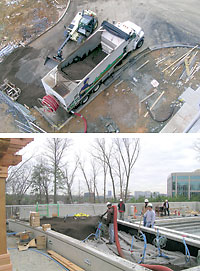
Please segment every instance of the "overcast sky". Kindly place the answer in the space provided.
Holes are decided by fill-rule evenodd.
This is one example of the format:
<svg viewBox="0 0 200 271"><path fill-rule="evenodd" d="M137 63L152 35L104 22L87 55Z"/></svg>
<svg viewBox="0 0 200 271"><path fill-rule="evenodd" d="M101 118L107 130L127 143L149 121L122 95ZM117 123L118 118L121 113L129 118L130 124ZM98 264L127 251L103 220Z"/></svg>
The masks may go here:
<svg viewBox="0 0 200 271"><path fill-rule="evenodd" d="M124 135L117 135L112 137L139 137L141 144L141 149L139 157L134 167L129 188L129 190L133 195L135 191L147 191L165 193L167 192L167 178L170 173L175 172L182 172L193 171L200 168L200 162L197 158L197 153L194 149L194 144L198 139L197 135L181 134L171 134L167 135L155 134L145 134L139 135L128 134ZM74 142L73 150L85 154L87 151L92 141L96 137L103 137L100 135L97 136L93 135L70 135ZM42 150L46 135L44 137L40 136L35 138L34 142L30 143L23 151L23 153L28 153L34 150ZM101 189L100 193L103 193L102 185L98 184ZM109 134L105 136L108 138L112 136ZM107 189L107 190L111 189L111 184ZM101 184L101 177L99 181Z"/></svg>

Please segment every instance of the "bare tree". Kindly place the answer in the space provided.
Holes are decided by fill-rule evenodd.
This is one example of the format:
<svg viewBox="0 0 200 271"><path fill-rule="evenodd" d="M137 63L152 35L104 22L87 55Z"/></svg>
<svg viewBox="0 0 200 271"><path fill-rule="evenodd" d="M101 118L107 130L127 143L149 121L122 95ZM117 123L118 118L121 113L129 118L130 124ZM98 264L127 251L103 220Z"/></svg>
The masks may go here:
<svg viewBox="0 0 200 271"><path fill-rule="evenodd" d="M118 160L118 168L121 170L118 172L122 172L122 167L124 171L125 182L124 183L124 201L126 202L128 194L128 188L130 180L130 176L133 168L138 158L140 150L140 143L139 139L132 138L115 138L117 139L113 139L115 150L119 153ZM122 177L122 173L121 173L120 177ZM122 195L123 191L121 191Z"/></svg>
<svg viewBox="0 0 200 271"><path fill-rule="evenodd" d="M62 171L63 181L65 187L66 184L67 190L67 195L70 202L71 203L73 202L72 191L72 186L75 178L76 172L78 168L79 162L79 158L80 157L76 156L75 164L73 165L72 166L69 162L65 163L65 165Z"/></svg>
<svg viewBox="0 0 200 271"><path fill-rule="evenodd" d="M100 200L99 195L97 187L97 178L99 171L99 167L98 169L97 165L94 160L91 160L91 180L93 184L94 198L94 204L96 201L95 194L96 194L99 201L99 198Z"/></svg>
<svg viewBox="0 0 200 271"><path fill-rule="evenodd" d="M16 204L18 204L20 205L24 196L30 187L31 185L31 177L32 169L32 165L29 161L29 163L23 163L23 166L21 165L15 167L11 167L9 170L9 175L7 181L7 192L8 190L11 194L15 195Z"/></svg>
<svg viewBox="0 0 200 271"><path fill-rule="evenodd" d="M80 160L79 161L79 168L83 176L86 183L86 184L88 191L88 192L90 196L89 200L91 201L91 197L92 189L91 185L90 178L89 178L85 168L85 162Z"/></svg>
<svg viewBox="0 0 200 271"><path fill-rule="evenodd" d="M64 164L63 163L63 158L65 157L66 153L71 145L71 140L67 138L64 139L60 138L53 138L51 139L47 139L47 143L45 155L49 160L50 165L52 170L53 175L54 191L54 202L56 205L57 201L57 191L61 182L61 170Z"/></svg>
<svg viewBox="0 0 200 271"><path fill-rule="evenodd" d="M111 144L106 144L106 142L104 138L102 139L97 138L96 140L95 138L95 144L93 145L93 149L96 151L92 153L93 157L97 159L102 165L103 166L104 180L104 201L105 203L106 193L106 181L107 171L108 169L109 173L112 182L113 194L115 202L116 200L115 181L114 178L114 167L113 163L114 159L113 160L114 155L113 150L113 145L112 141Z"/></svg>

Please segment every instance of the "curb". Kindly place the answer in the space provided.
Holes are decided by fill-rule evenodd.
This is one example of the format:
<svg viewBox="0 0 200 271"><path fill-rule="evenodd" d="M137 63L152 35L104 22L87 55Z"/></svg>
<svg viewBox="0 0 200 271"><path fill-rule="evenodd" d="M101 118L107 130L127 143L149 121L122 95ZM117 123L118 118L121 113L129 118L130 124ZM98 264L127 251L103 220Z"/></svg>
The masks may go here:
<svg viewBox="0 0 200 271"><path fill-rule="evenodd" d="M71 0L68 0L67 6L66 7L62 15L55 24L46 29L45 31L38 36L36 37L32 40L26 43L25 46L29 45L36 40L42 36L54 27L63 19L67 12L71 2Z"/></svg>

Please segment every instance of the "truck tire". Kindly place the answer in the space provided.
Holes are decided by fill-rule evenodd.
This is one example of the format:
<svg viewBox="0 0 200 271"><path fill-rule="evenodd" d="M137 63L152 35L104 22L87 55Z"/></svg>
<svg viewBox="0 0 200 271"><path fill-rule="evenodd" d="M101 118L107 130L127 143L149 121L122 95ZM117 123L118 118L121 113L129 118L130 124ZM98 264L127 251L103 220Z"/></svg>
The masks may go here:
<svg viewBox="0 0 200 271"><path fill-rule="evenodd" d="M89 95L86 95L81 102L81 104L85 104L89 99Z"/></svg>
<svg viewBox="0 0 200 271"><path fill-rule="evenodd" d="M93 88L92 92L94 93L98 91L100 87L100 84L98 84Z"/></svg>
<svg viewBox="0 0 200 271"><path fill-rule="evenodd" d="M144 39L142 38L138 43L136 47L138 50L141 46L142 48L143 42L144 44Z"/></svg>

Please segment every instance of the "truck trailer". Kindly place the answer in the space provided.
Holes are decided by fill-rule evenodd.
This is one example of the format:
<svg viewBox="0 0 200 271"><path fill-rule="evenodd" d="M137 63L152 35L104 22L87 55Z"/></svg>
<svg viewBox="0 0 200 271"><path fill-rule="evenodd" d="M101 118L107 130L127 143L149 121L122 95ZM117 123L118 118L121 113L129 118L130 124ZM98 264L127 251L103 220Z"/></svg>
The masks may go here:
<svg viewBox="0 0 200 271"><path fill-rule="evenodd" d="M129 21L121 23L112 24L106 21L104 21L99 29L94 33L81 45L57 66L50 71L47 75L42 78L42 83L46 92L46 96L42 99L42 103L51 111L56 111L59 105L60 105L68 112L72 111L75 107L88 101L90 93L98 90L100 86L113 72L116 65L130 52L142 46L144 39L144 32L139 26Z"/></svg>

